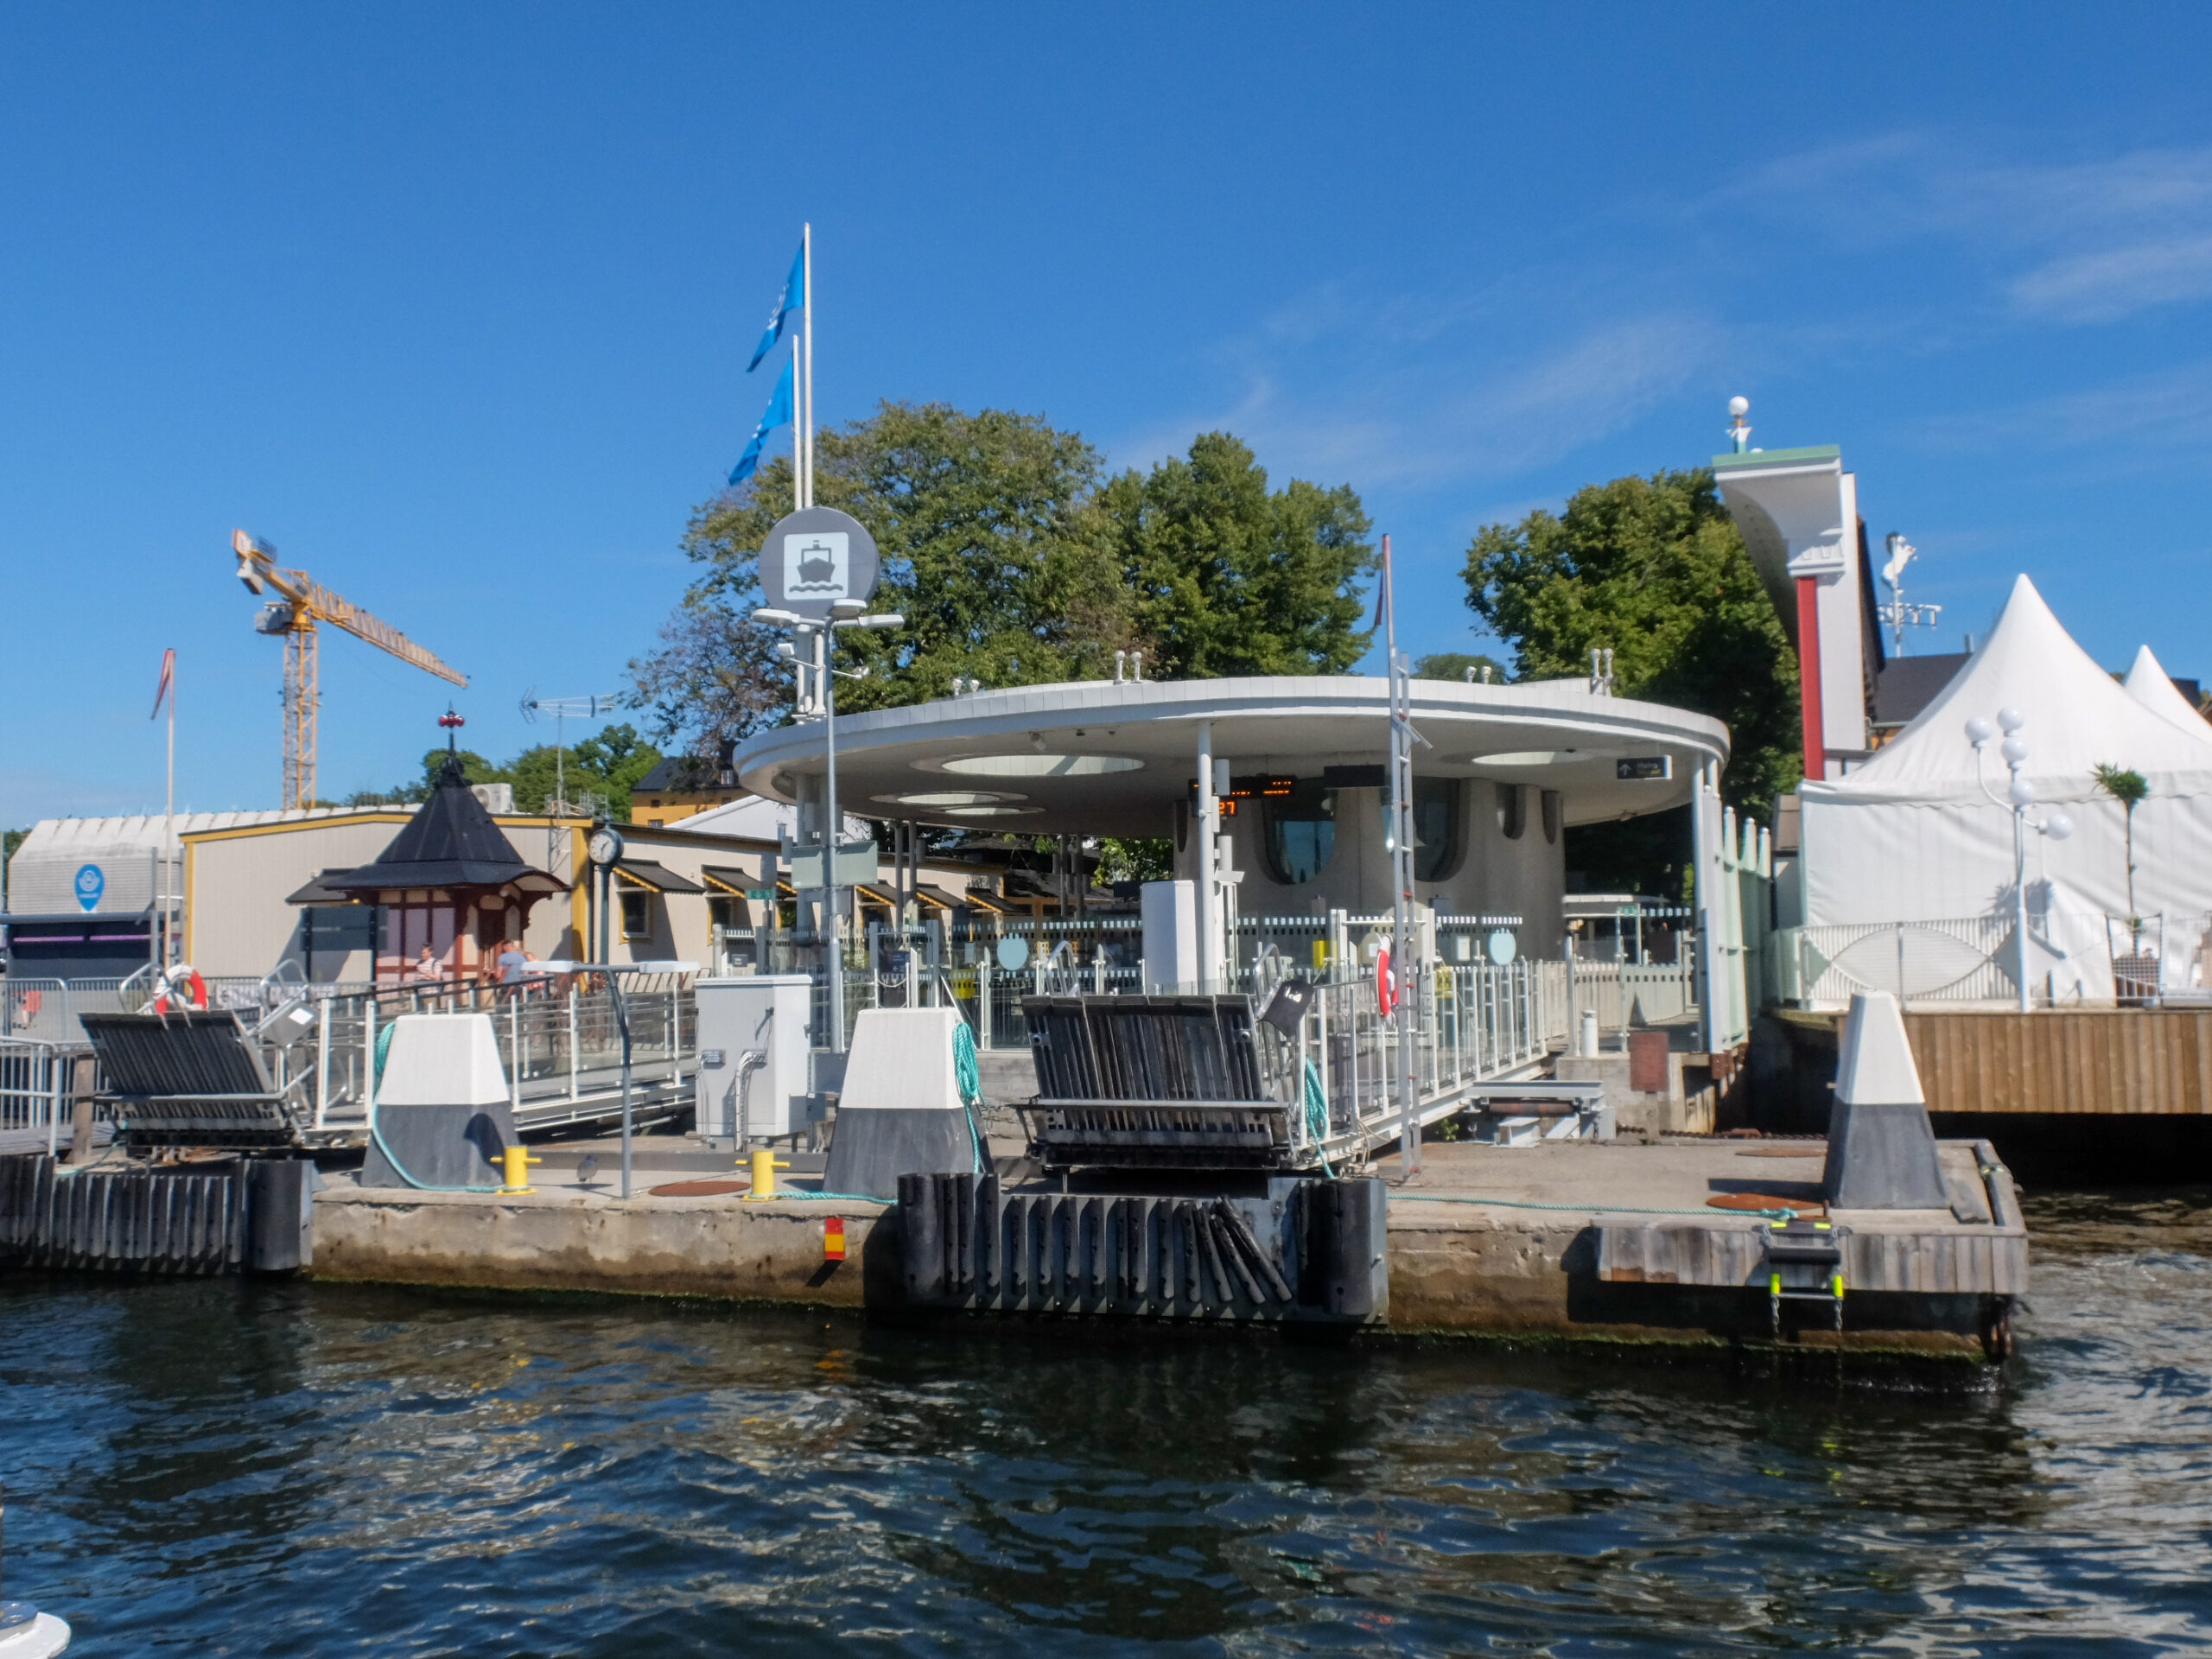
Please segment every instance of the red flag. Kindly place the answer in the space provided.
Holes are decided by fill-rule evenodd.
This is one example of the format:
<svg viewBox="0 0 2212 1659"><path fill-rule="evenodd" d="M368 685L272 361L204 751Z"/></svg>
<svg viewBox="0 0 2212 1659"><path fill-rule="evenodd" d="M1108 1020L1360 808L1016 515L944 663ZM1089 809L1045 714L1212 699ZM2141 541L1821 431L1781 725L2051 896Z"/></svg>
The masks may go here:
<svg viewBox="0 0 2212 1659"><path fill-rule="evenodd" d="M173 694L175 653L174 648L165 650L158 683L156 701L149 719L158 717L164 702Z"/></svg>

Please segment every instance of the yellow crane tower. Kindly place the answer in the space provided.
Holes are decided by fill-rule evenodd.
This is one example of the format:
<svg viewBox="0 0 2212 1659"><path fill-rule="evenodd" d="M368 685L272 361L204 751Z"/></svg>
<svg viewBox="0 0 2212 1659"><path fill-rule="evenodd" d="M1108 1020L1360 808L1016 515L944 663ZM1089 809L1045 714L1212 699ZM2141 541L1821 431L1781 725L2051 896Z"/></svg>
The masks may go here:
<svg viewBox="0 0 2212 1659"><path fill-rule="evenodd" d="M318 690L318 624L327 621L409 663L464 688L468 678L388 625L315 582L304 570L277 567L273 547L240 530L233 532L238 579L257 596L271 588L279 596L266 602L256 620L257 631L284 639L284 807L307 807L315 800Z"/></svg>

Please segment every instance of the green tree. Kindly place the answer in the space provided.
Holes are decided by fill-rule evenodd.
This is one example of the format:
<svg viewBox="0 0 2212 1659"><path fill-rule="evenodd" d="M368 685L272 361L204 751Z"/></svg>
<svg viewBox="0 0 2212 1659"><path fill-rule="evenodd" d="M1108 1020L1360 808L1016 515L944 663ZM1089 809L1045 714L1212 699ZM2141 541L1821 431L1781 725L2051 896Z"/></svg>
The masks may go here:
<svg viewBox="0 0 2212 1659"><path fill-rule="evenodd" d="M955 677L976 677L991 687L1094 677L1111 667L1113 651L1139 645L1095 494L1101 468L1096 453L1079 435L1054 429L1039 416L991 410L970 416L945 405L884 403L870 418L817 435L817 502L849 512L868 528L883 560L875 609L901 612L906 625L893 633L841 635L840 662L868 667L868 678L839 683L840 706L862 709L945 696ZM642 696L658 710L658 730L691 730L706 747L777 723L789 699L790 671L772 657L775 635L744 621L760 598L757 550L791 499L789 461L774 460L743 487L715 497L696 512L684 540L685 553L702 568L664 632L662 650L631 665Z"/></svg>
<svg viewBox="0 0 2212 1659"><path fill-rule="evenodd" d="M1465 573L1470 605L1492 632L1515 646L1519 680L1581 677L1592 647L1611 648L1618 692L1718 717L1730 728L1732 755L1721 778L1724 798L1763 817L1802 775L1797 659L1707 470L1623 478L1577 491L1560 516L1539 510L1516 524L1483 527L1470 546Z"/></svg>
<svg viewBox="0 0 2212 1659"><path fill-rule="evenodd" d="M1101 505L1111 528L1122 580L1134 598L1135 628L1151 642L1150 673L1158 678L1343 672L1366 651L1370 636L1358 626L1366 609L1359 582L1376 563L1363 505L1349 485L1329 490L1297 480L1274 493L1249 448L1227 433L1212 432L1196 439L1187 458L1168 460L1142 476L1132 470L1114 479L1101 494Z"/></svg>
<svg viewBox="0 0 2212 1659"><path fill-rule="evenodd" d="M2109 764L2100 764L2092 768L2094 785L2123 805L2127 906L2134 950L2139 950L2141 922L2136 909L2133 880L2136 868L2133 853L2133 814L2149 792L2148 782L2139 772Z"/></svg>
<svg viewBox="0 0 2212 1659"><path fill-rule="evenodd" d="M1414 678L1458 682L1465 680L1470 670L1475 671L1475 678L1482 679L1482 671L1487 668L1491 683L1503 683L1510 678L1507 666L1487 654L1448 652L1425 655L1415 661L1413 671Z"/></svg>

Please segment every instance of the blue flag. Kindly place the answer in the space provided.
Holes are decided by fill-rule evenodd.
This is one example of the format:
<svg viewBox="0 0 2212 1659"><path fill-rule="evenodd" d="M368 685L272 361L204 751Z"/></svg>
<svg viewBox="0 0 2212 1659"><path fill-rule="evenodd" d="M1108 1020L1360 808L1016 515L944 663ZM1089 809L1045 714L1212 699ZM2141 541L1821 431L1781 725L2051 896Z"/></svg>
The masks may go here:
<svg viewBox="0 0 2212 1659"><path fill-rule="evenodd" d="M777 427L790 423L793 418L793 376L791 362L787 359L768 405L747 447L730 474L728 482L734 486L755 471L766 439Z"/></svg>
<svg viewBox="0 0 2212 1659"><path fill-rule="evenodd" d="M783 289L774 306L760 343L747 368L748 372L756 368L779 339L791 313L801 308L805 302L805 245L803 240Z"/></svg>

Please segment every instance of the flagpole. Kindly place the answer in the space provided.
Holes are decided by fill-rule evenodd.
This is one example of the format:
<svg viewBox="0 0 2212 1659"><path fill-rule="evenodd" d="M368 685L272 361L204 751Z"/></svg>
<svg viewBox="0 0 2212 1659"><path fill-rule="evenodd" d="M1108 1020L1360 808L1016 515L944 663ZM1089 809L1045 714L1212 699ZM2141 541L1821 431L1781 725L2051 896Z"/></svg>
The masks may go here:
<svg viewBox="0 0 2212 1659"><path fill-rule="evenodd" d="M1413 913L1415 872L1411 793L1410 691L1395 647L1395 587L1390 537L1382 537L1382 588L1390 710L1390 830L1393 855L1392 1013L1397 1026L1402 1181L1409 1180L1420 1167L1416 1098L1420 968Z"/></svg>
<svg viewBox="0 0 2212 1659"><path fill-rule="evenodd" d="M174 903L176 873L174 864L174 797L176 694L175 673L173 665L169 679L167 736L165 808L163 852L164 874L160 931L162 968L165 972L173 962L175 944Z"/></svg>
<svg viewBox="0 0 2212 1659"><path fill-rule="evenodd" d="M805 464L805 506L813 506L815 499L814 391L812 375L812 325L813 316L810 221L803 225L803 376L804 386L801 410L804 423Z"/></svg>

